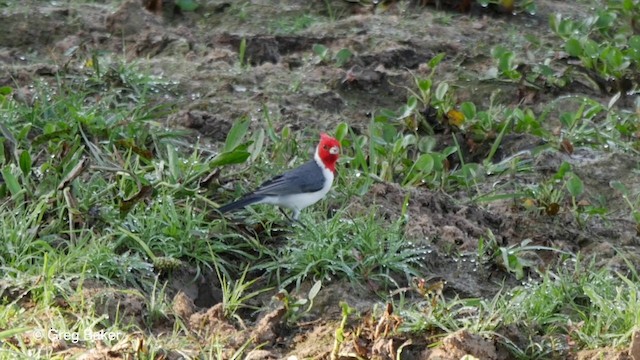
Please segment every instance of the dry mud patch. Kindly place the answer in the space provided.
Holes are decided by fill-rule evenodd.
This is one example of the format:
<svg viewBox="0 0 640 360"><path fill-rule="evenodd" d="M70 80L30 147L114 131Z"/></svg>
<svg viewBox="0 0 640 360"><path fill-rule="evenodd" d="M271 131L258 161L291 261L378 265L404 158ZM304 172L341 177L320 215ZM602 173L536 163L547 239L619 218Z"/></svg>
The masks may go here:
<svg viewBox="0 0 640 360"><path fill-rule="evenodd" d="M448 55L437 73L438 79L454 82L459 89L459 101L471 100L480 106L489 106L490 93L500 88L500 101L512 105L524 101L516 85L458 80L462 76L480 78L494 65L486 55L495 44L514 42L518 30L548 34L546 18L553 12L587 14L587 5L569 5L563 1L539 1L539 13L534 17L487 14L473 10L471 15L445 13L429 8L408 8L412 15L398 8L374 15L349 4L335 10L342 13L335 21L318 21L291 34L274 31L275 18L295 19L305 13L326 19L323 3L253 1L240 4L222 1L205 1L195 13L151 13L137 1L47 5L29 1L19 8L4 9L0 17L0 85L17 86L16 98L29 104L34 81L54 82L57 74L82 77L87 57L94 51L124 55L154 74L172 80L178 89L157 102L175 102L179 110L163 119L170 126L190 128L214 142L223 141L234 120L247 113L255 120L251 127L261 127L261 112L268 111L276 121L277 130L285 126L309 134L333 128L338 122L347 122L358 133L365 133L373 112L383 108L396 108L407 101L406 89L414 87L414 75L421 76L427 71L421 64L442 51ZM423 188L404 189L395 184L382 183L374 185L366 196L350 199L351 211L376 207L384 220L393 221L400 216L405 198L409 199L406 233L414 242L432 249L424 261L431 277L446 280L445 296L491 297L504 285L518 285L513 275L498 267L486 267L472 260L479 240L492 232L501 246L517 245L524 240L574 253L600 253L600 261L622 267L617 250L622 247L637 255L638 234L634 224L625 218L607 222L594 218L580 225L565 207L554 217L525 212L510 200L495 201L487 205L473 204L465 193L449 194ZM200 286L184 279L171 283L170 294L174 299L172 313L197 334L223 333L228 340L228 357L248 339L267 344L263 350L249 352L248 359L280 358L287 355L327 358L333 347L334 330L340 317L338 301L348 299L349 304L365 314L378 299L353 288L351 284L336 282L322 290L310 322L293 330L282 325L282 309L275 306L246 319L246 328L221 317L218 293L203 286L216 281L212 273ZM630 171L638 166L639 159L629 156L578 148L573 156L552 151L535 160L534 171L511 180L527 184L553 174L564 160L570 163L584 181L587 194L603 193L611 207L624 210L622 199L610 191L608 183L616 178L635 190L639 188L637 175ZM509 359L492 341L462 331L444 338L441 349L420 351L427 345L424 339L384 337L353 338L354 343L371 350L366 356L388 358L404 345L406 358L458 359L467 353L482 359ZM95 309L114 314L120 310L142 328L149 326L144 302L118 291L102 291ZM314 44L325 44L333 54L345 47L355 54L343 67L317 59L312 50ZM532 148L539 140L524 136L505 140L496 161ZM536 111L561 94L540 92L527 99ZM127 353L116 349L93 349L83 358L117 358ZM540 268L554 263L554 254L531 254L531 260ZM578 84L565 90L607 99L590 88ZM463 149L469 160L482 159L489 148ZM239 46L245 38L247 67L239 66ZM441 147L451 143L449 132L436 134ZM346 348L338 355L345 360L359 350ZM161 329L170 328L176 319L165 319ZM490 189L495 178L487 177L482 187Z"/></svg>

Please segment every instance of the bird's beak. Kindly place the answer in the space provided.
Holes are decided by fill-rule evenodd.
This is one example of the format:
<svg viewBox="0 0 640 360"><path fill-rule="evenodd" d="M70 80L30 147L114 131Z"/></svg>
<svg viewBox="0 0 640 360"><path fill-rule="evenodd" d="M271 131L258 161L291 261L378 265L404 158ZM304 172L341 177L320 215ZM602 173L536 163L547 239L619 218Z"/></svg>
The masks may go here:
<svg viewBox="0 0 640 360"><path fill-rule="evenodd" d="M329 149L329 153L333 155L338 155L340 150L338 146L334 146Z"/></svg>

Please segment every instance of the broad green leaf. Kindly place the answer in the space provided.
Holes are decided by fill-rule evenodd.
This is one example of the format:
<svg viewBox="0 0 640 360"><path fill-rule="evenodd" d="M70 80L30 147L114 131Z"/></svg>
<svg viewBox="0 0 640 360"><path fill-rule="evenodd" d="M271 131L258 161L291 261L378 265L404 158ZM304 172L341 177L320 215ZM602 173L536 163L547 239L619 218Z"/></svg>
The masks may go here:
<svg viewBox="0 0 640 360"><path fill-rule="evenodd" d="M441 153L444 157L448 157L448 156L453 154L457 152L458 150L457 146L449 146L441 151Z"/></svg>
<svg viewBox="0 0 640 360"><path fill-rule="evenodd" d="M476 112L476 107L474 103L470 102L463 102L460 107L461 111L464 115L466 120L469 120L475 118Z"/></svg>
<svg viewBox="0 0 640 360"><path fill-rule="evenodd" d="M415 163L415 168L419 171L424 174L429 174L433 170L434 164L434 157L429 154L422 154Z"/></svg>
<svg viewBox="0 0 640 360"><path fill-rule="evenodd" d="M13 174L11 170L10 166L5 166L2 170L2 176L5 182L10 193L15 196L16 195L20 193L22 189L17 179Z"/></svg>
<svg viewBox="0 0 640 360"><path fill-rule="evenodd" d="M3 96L10 95L12 92L12 88L8 86L3 86L1 87L0 88L0 95L5 95Z"/></svg>
<svg viewBox="0 0 640 360"><path fill-rule="evenodd" d="M563 161L563 162L558 169L557 173L554 175L554 179L559 180L563 179L565 177L566 173L570 171L571 170L571 166L567 161Z"/></svg>
<svg viewBox="0 0 640 360"><path fill-rule="evenodd" d="M32 160L30 155L28 151L26 150L25 150L21 152L19 159L19 164L23 175L27 176L30 174L32 166Z"/></svg>
<svg viewBox="0 0 640 360"><path fill-rule="evenodd" d="M427 78L428 79L421 79L417 82L418 88L419 88L421 92L425 93L429 91L431 89L432 85L432 80Z"/></svg>
<svg viewBox="0 0 640 360"><path fill-rule="evenodd" d="M349 131L349 126L347 123L343 122L337 125L335 132L337 140L341 142L346 136Z"/></svg>
<svg viewBox="0 0 640 360"><path fill-rule="evenodd" d="M317 280L309 291L308 295L308 299L312 301L317 295L321 289L322 285L322 283L319 279L318 282Z"/></svg>
<svg viewBox="0 0 640 360"><path fill-rule="evenodd" d="M447 55L444 53L440 53L438 54L430 60L429 60L427 64L430 69L432 69L436 67L444 58Z"/></svg>
<svg viewBox="0 0 640 360"><path fill-rule="evenodd" d="M397 119L403 119L411 115L415 109L417 104L417 98L414 96L410 96L408 100L406 105L401 106L400 110L399 108Z"/></svg>
<svg viewBox="0 0 640 360"><path fill-rule="evenodd" d="M176 0L175 4L179 7L181 11L187 12L191 12L195 11L198 7L199 5L197 1L193 0Z"/></svg>
<svg viewBox="0 0 640 360"><path fill-rule="evenodd" d="M17 137L18 141L24 140L28 138L28 135L32 126L32 124L26 124L21 130L18 134Z"/></svg>
<svg viewBox="0 0 640 360"><path fill-rule="evenodd" d="M618 180L614 180L610 182L610 187L611 187L626 196L628 195L628 190L626 186L621 182Z"/></svg>
<svg viewBox="0 0 640 360"><path fill-rule="evenodd" d="M578 57L582 55L583 51L582 45L579 40L574 38L570 38L565 44L565 50L569 55L574 57Z"/></svg>
<svg viewBox="0 0 640 360"><path fill-rule="evenodd" d="M441 101L444 100L446 94L449 88L449 87L448 83L444 82L442 82L437 86L435 94L436 98L437 99Z"/></svg>
<svg viewBox="0 0 640 360"><path fill-rule="evenodd" d="M498 66L499 70L506 73L512 70L513 65L514 53L509 51L507 51L504 53L499 57L499 61Z"/></svg>
<svg viewBox="0 0 640 360"><path fill-rule="evenodd" d="M226 138L225 144L223 150L224 152L228 152L234 149L241 144L242 140L246 133L248 129L250 122L249 117L245 116L235 121Z"/></svg>
<svg viewBox="0 0 640 360"><path fill-rule="evenodd" d="M508 50L504 47L500 45L498 45L491 50L491 55L492 57L497 59L501 58L504 54L508 52Z"/></svg>
<svg viewBox="0 0 640 360"><path fill-rule="evenodd" d="M251 154L245 150L236 150L229 152L225 152L218 154L215 158L210 161L209 166L211 170L216 167L234 164L243 163L248 159Z"/></svg>
<svg viewBox="0 0 640 360"><path fill-rule="evenodd" d="M629 57L637 62L640 62L640 35L635 35L631 37L630 37L628 41L628 49L626 53Z"/></svg>
<svg viewBox="0 0 640 360"><path fill-rule="evenodd" d="M321 44L314 44L312 47L312 51L317 55L322 58L324 58L326 57L328 52L328 48L325 46Z"/></svg>
<svg viewBox="0 0 640 360"><path fill-rule="evenodd" d="M282 130L281 131L281 139L284 140L286 139L290 139L291 135L291 128L288 126L284 126Z"/></svg>
<svg viewBox="0 0 640 360"><path fill-rule="evenodd" d="M351 51L345 48L344 48L340 50L335 54L334 58L338 67L341 67L347 63L352 56L353 55Z"/></svg>
<svg viewBox="0 0 640 360"><path fill-rule="evenodd" d="M437 144L436 138L431 136L427 136L419 138L418 143L417 142L418 149L421 153L425 153L430 152L434 149Z"/></svg>
<svg viewBox="0 0 640 360"><path fill-rule="evenodd" d="M572 197L576 198L582 194L584 190L584 186L583 182L577 175L573 174L572 174L566 184L568 190Z"/></svg>
<svg viewBox="0 0 640 360"><path fill-rule="evenodd" d="M585 57L594 58L598 56L600 51L600 46L594 41L590 39L587 39L582 46L582 49Z"/></svg>
<svg viewBox="0 0 640 360"><path fill-rule="evenodd" d="M604 12L600 13L595 24L597 28L607 31L606 30L610 29L613 23L616 19L617 18L616 14L612 11L608 12Z"/></svg>
<svg viewBox="0 0 640 360"><path fill-rule="evenodd" d="M408 100L407 101L407 106L410 110L414 110L416 108L418 101L418 99L414 96L410 96Z"/></svg>
<svg viewBox="0 0 640 360"><path fill-rule="evenodd" d="M259 129L253 136L254 139L252 143L248 148L248 150L251 154L249 160L253 162L256 160L261 153L264 145L266 135L264 129Z"/></svg>

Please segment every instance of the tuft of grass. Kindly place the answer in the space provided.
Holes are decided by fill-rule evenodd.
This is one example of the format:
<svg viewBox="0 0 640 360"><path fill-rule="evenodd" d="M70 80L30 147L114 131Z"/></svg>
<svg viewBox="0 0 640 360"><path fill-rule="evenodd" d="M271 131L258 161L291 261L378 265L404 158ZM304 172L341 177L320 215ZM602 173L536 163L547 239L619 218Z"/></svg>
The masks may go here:
<svg viewBox="0 0 640 360"><path fill-rule="evenodd" d="M279 19L272 22L270 26L272 33L277 34L295 34L301 32L320 20L316 16L308 14L303 14L298 16L291 18L284 17Z"/></svg>
<svg viewBox="0 0 640 360"><path fill-rule="evenodd" d="M626 273L597 267L594 260L586 260L579 257L566 257L557 271L546 271L539 281L528 280L520 286L498 293L491 299L449 299L431 292L422 292L423 300L411 301L403 296L393 304L402 320L401 332L418 334L433 333L436 341L441 335L464 329L494 338L505 346L517 359L563 358L573 353L574 349L595 349L607 346L622 348L628 345L634 330L640 326L639 307L640 280L631 262L625 259ZM518 328L521 333L513 339L512 327Z"/></svg>
<svg viewBox="0 0 640 360"><path fill-rule="evenodd" d="M245 308L257 310L258 308L247 305L246 302L265 292L271 291L273 288L266 287L247 293L248 290L255 285L260 278L258 277L248 280L246 279L249 268L247 265L238 279L232 282L229 279L229 275L223 273L219 266L215 266L216 272L221 286L223 311L225 318L234 319L246 329L243 319L238 314L238 310Z"/></svg>
<svg viewBox="0 0 640 360"><path fill-rule="evenodd" d="M4 328L29 329L25 332L3 332L3 349L19 356L51 357L45 336L39 351L29 349L25 336L52 328L59 332L81 334L87 329L119 331L120 319L109 319L91 312L89 302L75 284L89 280L116 287L132 287L151 294L146 322L152 324L167 318L168 311L164 286L157 275L165 276L188 263L199 274L213 263L234 270L234 261L240 259L250 260L256 244L251 239L224 231L224 221L207 219L207 213L215 204L204 196L199 181L220 167L249 161L262 144L245 138L248 121L240 118L229 135L223 149L216 153L199 144L185 147L184 133L167 129L155 120L171 107L154 105L154 95L169 91L167 82L144 74L132 64L112 62L94 55L86 64L89 77L61 76L54 83L36 83L34 98L26 102L15 101L8 96L14 90L4 87L0 92L0 174L0 215L2 219L0 261L5 283L1 286L0 312L6 315ZM17 303L31 300L37 307L21 316L25 310ZM60 315L43 317L39 307L50 307ZM61 301L70 304L71 310L59 305ZM91 348L94 342L83 342Z"/></svg>
<svg viewBox="0 0 640 360"><path fill-rule="evenodd" d="M374 211L365 217L350 220L343 218L347 215L341 212L330 219L323 221L316 220L313 226L296 231L289 241L289 246L278 249L273 255L275 259L258 265L258 269L265 270L276 278L282 288L294 283L298 286L306 279L326 280L347 279L355 283L376 284L386 286L392 285L399 287L399 282L407 282L410 278L419 274L420 263L425 254L425 250L414 247L404 236L402 220L398 220L389 226L383 226Z"/></svg>

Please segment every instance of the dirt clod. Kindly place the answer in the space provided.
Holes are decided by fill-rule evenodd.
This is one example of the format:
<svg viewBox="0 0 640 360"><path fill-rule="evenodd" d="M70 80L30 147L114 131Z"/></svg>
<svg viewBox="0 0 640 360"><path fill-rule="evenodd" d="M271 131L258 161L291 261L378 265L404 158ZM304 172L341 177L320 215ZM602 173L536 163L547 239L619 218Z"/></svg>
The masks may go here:
<svg viewBox="0 0 640 360"><path fill-rule="evenodd" d="M114 35L119 36L127 36L139 34L150 27L159 27L161 23L158 17L144 8L139 0L125 0L116 11L107 17L106 22L107 30Z"/></svg>
<svg viewBox="0 0 640 360"><path fill-rule="evenodd" d="M278 359L279 357L275 354L267 350L257 349L258 350L253 350L248 353L244 359L247 360L269 360Z"/></svg>
<svg viewBox="0 0 640 360"><path fill-rule="evenodd" d="M213 333L217 332L221 332L223 333L228 331L232 332L236 330L232 325L228 323L224 317L223 306L221 302L208 309L192 314L189 319L189 325L192 330L196 331Z"/></svg>
<svg viewBox="0 0 640 360"><path fill-rule="evenodd" d="M232 125L231 119L223 119L215 114L200 110L182 110L175 114L170 116L168 120L169 124L174 126L178 125L197 130L203 135L211 138L217 141L224 141Z"/></svg>
<svg viewBox="0 0 640 360"><path fill-rule="evenodd" d="M254 343L259 344L264 342L273 343L279 334L278 328L282 325L281 321L286 313L284 306L281 306L268 313L257 322L254 329L251 333L251 337L254 339Z"/></svg>
<svg viewBox="0 0 640 360"><path fill-rule="evenodd" d="M187 296L184 292L180 291L176 295L173 300L173 304L172 309L174 313L183 319L188 320L192 316L195 311L195 305L192 299Z"/></svg>
<svg viewBox="0 0 640 360"><path fill-rule="evenodd" d="M431 360L457 360L461 359L465 356L469 355L479 359L492 360L508 359L499 354L494 342L479 335L472 334L466 330L461 330L445 337L442 342L441 346L432 350L425 350L421 358Z"/></svg>
<svg viewBox="0 0 640 360"><path fill-rule="evenodd" d="M632 337L629 349L629 356L630 356L632 360L640 360L640 330L635 330L632 336Z"/></svg>

